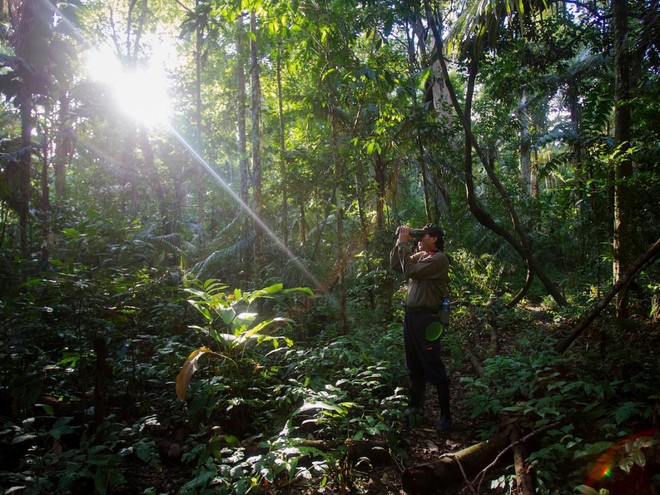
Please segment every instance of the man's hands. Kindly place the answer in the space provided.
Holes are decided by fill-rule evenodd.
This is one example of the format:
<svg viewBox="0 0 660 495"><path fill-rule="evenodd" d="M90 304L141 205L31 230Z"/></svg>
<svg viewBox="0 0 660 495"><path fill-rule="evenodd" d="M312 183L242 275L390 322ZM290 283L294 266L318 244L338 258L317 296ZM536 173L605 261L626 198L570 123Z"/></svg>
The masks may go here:
<svg viewBox="0 0 660 495"><path fill-rule="evenodd" d="M410 233L410 228L406 226L401 226L397 229L398 235L398 243L404 243L408 242L411 238Z"/></svg>

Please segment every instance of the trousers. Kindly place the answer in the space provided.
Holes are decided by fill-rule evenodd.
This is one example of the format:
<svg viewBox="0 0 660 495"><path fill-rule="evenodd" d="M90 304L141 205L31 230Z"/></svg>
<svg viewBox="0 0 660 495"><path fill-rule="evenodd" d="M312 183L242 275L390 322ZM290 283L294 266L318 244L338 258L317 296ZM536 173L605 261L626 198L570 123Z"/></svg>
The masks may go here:
<svg viewBox="0 0 660 495"><path fill-rule="evenodd" d="M406 368L412 383L428 383L435 386L450 384L442 358L442 350L439 338L430 342L426 337L426 329L432 324L439 322L438 313L422 313L406 311L404 318L404 345Z"/></svg>

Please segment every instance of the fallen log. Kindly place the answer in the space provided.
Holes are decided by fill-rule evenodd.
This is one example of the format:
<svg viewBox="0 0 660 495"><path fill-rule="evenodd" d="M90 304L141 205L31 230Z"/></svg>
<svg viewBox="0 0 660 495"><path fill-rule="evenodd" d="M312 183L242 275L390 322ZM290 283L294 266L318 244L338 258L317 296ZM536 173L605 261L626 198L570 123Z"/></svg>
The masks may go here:
<svg viewBox="0 0 660 495"><path fill-rule="evenodd" d="M454 454L445 454L435 461L425 464L406 468L402 474L402 486L405 492L412 495L430 495L442 489L460 482L467 482L487 465L504 449L510 444L508 434L498 434L487 440L474 445Z"/></svg>
<svg viewBox="0 0 660 495"><path fill-rule="evenodd" d="M488 471L500 463L503 459L508 458L512 450L547 430L558 427L561 423L551 423L520 438L510 439L511 429L498 433L488 440L474 445L456 453L444 455L434 461L405 469L402 475L402 487L409 495L431 495L442 489L459 482L465 482L473 493L482 493L481 486Z"/></svg>

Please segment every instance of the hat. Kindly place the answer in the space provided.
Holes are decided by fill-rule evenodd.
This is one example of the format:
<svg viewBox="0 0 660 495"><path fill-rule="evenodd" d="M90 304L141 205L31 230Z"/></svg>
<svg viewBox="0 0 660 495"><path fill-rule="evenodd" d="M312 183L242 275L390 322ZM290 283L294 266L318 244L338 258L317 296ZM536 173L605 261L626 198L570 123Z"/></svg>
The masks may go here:
<svg viewBox="0 0 660 495"><path fill-rule="evenodd" d="M428 223L421 229L425 234L429 234L432 237L442 238L444 237L444 233L439 224L435 223Z"/></svg>

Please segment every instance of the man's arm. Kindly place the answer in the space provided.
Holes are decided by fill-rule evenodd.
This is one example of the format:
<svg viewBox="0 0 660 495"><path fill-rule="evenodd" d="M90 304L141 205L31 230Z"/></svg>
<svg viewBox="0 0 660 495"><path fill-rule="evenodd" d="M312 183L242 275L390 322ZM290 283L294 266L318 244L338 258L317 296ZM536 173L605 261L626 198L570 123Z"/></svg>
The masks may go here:
<svg viewBox="0 0 660 495"><path fill-rule="evenodd" d="M393 270L403 274L406 260L409 255L409 249L407 243L397 243L397 245L391 250L390 255L390 265Z"/></svg>
<svg viewBox="0 0 660 495"><path fill-rule="evenodd" d="M431 279L440 279L447 274L449 266L448 258L443 254L436 253L436 254L422 258L416 263L405 263L403 267L403 272L406 277L418 280Z"/></svg>

